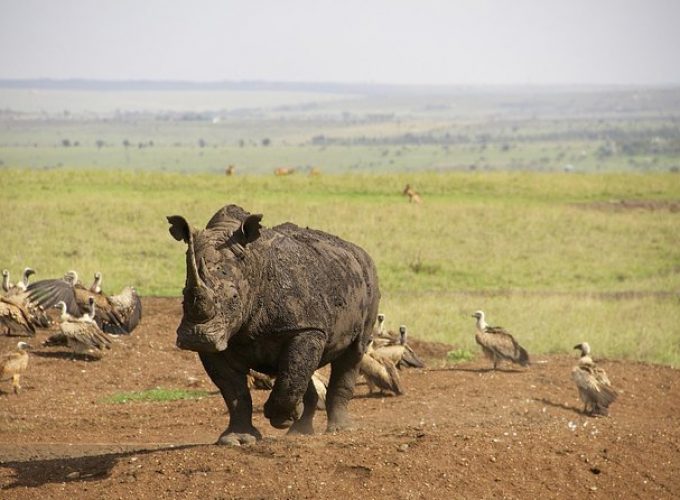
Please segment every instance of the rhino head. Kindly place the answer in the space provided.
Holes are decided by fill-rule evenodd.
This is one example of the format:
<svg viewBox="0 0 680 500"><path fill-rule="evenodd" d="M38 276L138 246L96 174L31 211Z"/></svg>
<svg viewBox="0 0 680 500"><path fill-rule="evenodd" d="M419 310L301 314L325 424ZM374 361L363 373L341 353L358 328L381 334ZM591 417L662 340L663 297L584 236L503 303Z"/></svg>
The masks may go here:
<svg viewBox="0 0 680 500"><path fill-rule="evenodd" d="M247 312L251 286L246 269L246 246L259 238L261 214L249 214L231 204L214 215L205 230L196 230L180 215L166 217L170 225L170 233L177 241L184 241L187 245L186 259L187 273L183 296L183 316L177 331L177 347L200 352L214 352L226 350L230 336L238 331L242 325Z"/></svg>

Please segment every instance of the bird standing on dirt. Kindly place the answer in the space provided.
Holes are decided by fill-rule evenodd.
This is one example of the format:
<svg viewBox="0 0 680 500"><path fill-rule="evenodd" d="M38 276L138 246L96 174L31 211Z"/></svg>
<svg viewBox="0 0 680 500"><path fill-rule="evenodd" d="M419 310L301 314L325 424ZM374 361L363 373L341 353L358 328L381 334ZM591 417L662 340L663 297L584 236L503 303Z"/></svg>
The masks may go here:
<svg viewBox="0 0 680 500"><path fill-rule="evenodd" d="M505 360L524 366L529 365L529 356L526 350L515 340L511 334L502 327L498 326L491 326L486 323L484 312L480 310L475 312L472 316L476 318L476 329L475 340L480 345L485 356L493 362L493 370L496 370L499 363Z"/></svg>
<svg viewBox="0 0 680 500"><path fill-rule="evenodd" d="M16 349L13 351L5 354L0 357L0 379L11 378L14 393L18 395L21 389L20 382L20 377L22 373L26 371L28 364L29 358L27 350L31 346L25 342L18 342Z"/></svg>
<svg viewBox="0 0 680 500"><path fill-rule="evenodd" d="M14 296L0 296L0 332L10 336L34 336L36 331L29 310Z"/></svg>
<svg viewBox="0 0 680 500"><path fill-rule="evenodd" d="M365 379L371 394L377 389L382 393L389 392L399 395L405 394L400 378L399 373L394 363L389 359L374 356L371 352L367 352L363 356L359 366L359 372Z"/></svg>
<svg viewBox="0 0 680 500"><path fill-rule="evenodd" d="M102 332L94 319L96 306L93 298L91 298L89 303L90 307L90 311L81 317L75 318L69 314L65 303L61 301L55 306L61 310L60 321L60 332L49 337L43 344L47 346L66 345L74 351L74 353L91 355L94 351L94 357L101 357L103 349L110 349L111 341L106 334Z"/></svg>
<svg viewBox="0 0 680 500"><path fill-rule="evenodd" d="M596 365L590 356L590 346L586 341L575 346L574 349L578 349L582 352L578 364L572 369L571 376L578 389L580 397L584 404L584 414L595 416L608 416L608 406L617 399L618 395L611 385L606 373L604 369Z"/></svg>
<svg viewBox="0 0 680 500"><path fill-rule="evenodd" d="M386 358L391 360L398 369L409 367L418 368L424 368L424 363L418 357L412 348L407 344L407 331L405 325L401 325L399 329L400 334L398 339L376 348L372 352L373 356L377 358Z"/></svg>

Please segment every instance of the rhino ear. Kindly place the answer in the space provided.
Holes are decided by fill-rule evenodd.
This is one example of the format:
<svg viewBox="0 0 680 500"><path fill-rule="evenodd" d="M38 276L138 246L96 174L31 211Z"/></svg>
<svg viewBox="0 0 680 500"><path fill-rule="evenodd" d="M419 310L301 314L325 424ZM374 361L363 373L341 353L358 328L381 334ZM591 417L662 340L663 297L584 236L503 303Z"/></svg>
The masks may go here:
<svg viewBox="0 0 680 500"><path fill-rule="evenodd" d="M241 224L240 230L245 240L245 244L250 243L256 240L260 235L260 229L261 227L260 222L264 216L261 214L251 214Z"/></svg>
<svg viewBox="0 0 680 500"><path fill-rule="evenodd" d="M168 216L167 219L170 224L169 233L178 241L183 241L188 244L189 244L191 237L191 228L187 221L181 216L176 215L174 216Z"/></svg>

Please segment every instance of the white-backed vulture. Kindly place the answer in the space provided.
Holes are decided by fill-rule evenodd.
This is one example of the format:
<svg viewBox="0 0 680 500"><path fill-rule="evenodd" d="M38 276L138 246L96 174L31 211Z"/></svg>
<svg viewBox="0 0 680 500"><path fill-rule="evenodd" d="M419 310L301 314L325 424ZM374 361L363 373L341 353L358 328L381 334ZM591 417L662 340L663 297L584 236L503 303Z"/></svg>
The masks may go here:
<svg viewBox="0 0 680 500"><path fill-rule="evenodd" d="M529 365L529 356L527 352L514 338L511 334L502 327L498 326L491 326L486 323L484 312L480 310L475 312L472 316L476 318L476 329L475 340L481 347L486 357L493 362L493 369L496 370L498 364L502 361L509 361L524 366Z"/></svg>
<svg viewBox="0 0 680 500"><path fill-rule="evenodd" d="M394 363L390 359L375 357L370 353L365 353L362 358L359 367L360 374L364 376L370 393L374 393L376 389L382 393L389 392L398 395L404 394L399 374Z"/></svg>
<svg viewBox="0 0 680 500"><path fill-rule="evenodd" d="M1 285L3 293L9 293L10 290L14 288L14 284L10 282L10 275L9 270L3 268L2 273L2 285Z"/></svg>
<svg viewBox="0 0 680 500"><path fill-rule="evenodd" d="M22 274L22 280L15 284L10 282L10 273L6 268L2 272L2 289L5 294L10 295L18 294L25 291L28 285L29 279L31 275L35 274L35 271L31 267L26 267Z"/></svg>
<svg viewBox="0 0 680 500"><path fill-rule="evenodd" d="M21 374L25 372L28 365L29 357L27 349L30 349L30 345L25 342L18 342L16 349L8 353L4 354L0 357L0 379L5 380L3 379L12 378L12 385L14 393L18 395L20 390L21 390L20 381Z"/></svg>
<svg viewBox="0 0 680 500"><path fill-rule="evenodd" d="M326 396L328 383L328 379L318 370L313 373L311 380L314 385L318 398L317 405L317 409L322 410L326 410Z"/></svg>
<svg viewBox="0 0 680 500"><path fill-rule="evenodd" d="M36 332L29 310L14 296L0 296L0 332L10 336L33 336Z"/></svg>
<svg viewBox="0 0 680 500"><path fill-rule="evenodd" d="M254 370L250 369L247 375L247 384L249 389L262 390L272 390L274 382L274 378L266 374L261 373Z"/></svg>
<svg viewBox="0 0 680 500"><path fill-rule="evenodd" d="M584 404L584 413L595 416L608 416L608 406L617 399L618 395L616 391L611 384L604 369L596 365L590 356L590 346L586 341L575 346L574 349L580 349L581 355L578 364L572 369L571 376L578 389L580 398Z"/></svg>
<svg viewBox="0 0 680 500"><path fill-rule="evenodd" d="M101 273L95 273L95 280L89 289L84 287L78 280L78 274L74 271L68 271L62 279L53 279L43 280L33 283L28 287L29 299L45 308L52 307L62 300L66 305L68 312L76 317L88 312L88 301L91 296L95 299L96 307L96 320L99 326L104 332L114 334L130 334L141 320L142 310L141 301L135 289L129 286L124 288L119 295L108 296L93 290L101 289Z"/></svg>
<svg viewBox="0 0 680 500"><path fill-rule="evenodd" d="M96 357L100 357L103 349L110 349L111 342L106 333L102 332L94 318L96 314L96 307L94 299L92 297L89 302L90 310L85 314L80 317L74 319L67 311L66 305L62 300L56 305L61 311L59 326L61 331L49 337L43 344L47 346L65 345L72 349L75 353L91 355L93 352Z"/></svg>
<svg viewBox="0 0 680 500"><path fill-rule="evenodd" d="M247 382L249 390L271 390L275 382L275 377L250 369L247 375ZM321 410L325 410L326 391L327 391L328 381L324 375L318 370L313 373L311 380L314 386L318 396L317 409Z"/></svg>
<svg viewBox="0 0 680 500"><path fill-rule="evenodd" d="M407 331L405 325L401 325L399 329L400 333L398 340L394 340L382 346L377 346L373 345L372 355L377 358L385 358L391 360L398 369L410 367L423 368L424 364L419 358L407 342ZM371 351L371 345L368 350Z"/></svg>
<svg viewBox="0 0 680 500"><path fill-rule="evenodd" d="M377 317L377 327L373 331L373 347L376 348L391 344L396 343L397 337L391 332L387 332L385 329L385 315L381 312Z"/></svg>

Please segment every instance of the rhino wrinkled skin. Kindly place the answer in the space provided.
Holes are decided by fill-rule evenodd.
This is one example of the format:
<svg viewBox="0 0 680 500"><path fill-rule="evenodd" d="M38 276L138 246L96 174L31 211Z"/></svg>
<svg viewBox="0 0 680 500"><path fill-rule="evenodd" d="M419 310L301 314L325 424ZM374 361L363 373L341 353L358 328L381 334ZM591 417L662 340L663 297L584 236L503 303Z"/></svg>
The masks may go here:
<svg viewBox="0 0 680 500"><path fill-rule="evenodd" d="M313 434L312 423L318 397L310 377L319 366L331 363L331 374L327 394L328 432L349 427L347 407L353 393L359 362L366 349L377 314L380 295L376 270L372 260L364 250L333 235L287 223L268 229L260 225L261 215L252 215L235 205L227 205L214 215L204 230L195 230L180 216L168 216L171 236L187 244L187 276L183 296L183 317L177 331L177 346L197 352L208 375L220 390L230 413L229 425L217 442L236 445L253 442L262 436L252 424L252 402L245 376L250 368L277 377L274 386L264 408L264 414L275 428L290 428L289 433Z"/></svg>

